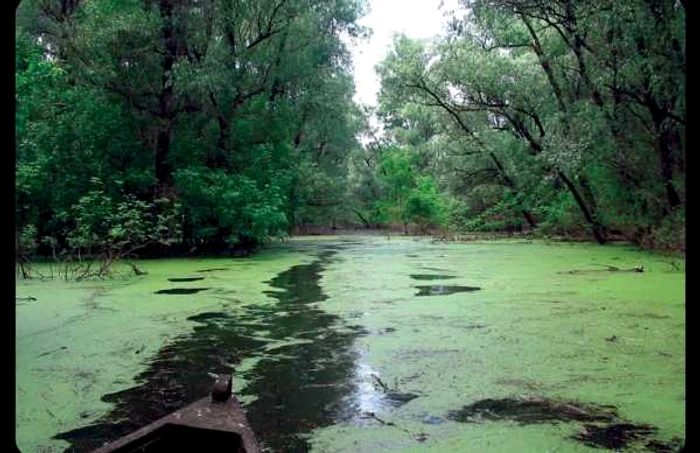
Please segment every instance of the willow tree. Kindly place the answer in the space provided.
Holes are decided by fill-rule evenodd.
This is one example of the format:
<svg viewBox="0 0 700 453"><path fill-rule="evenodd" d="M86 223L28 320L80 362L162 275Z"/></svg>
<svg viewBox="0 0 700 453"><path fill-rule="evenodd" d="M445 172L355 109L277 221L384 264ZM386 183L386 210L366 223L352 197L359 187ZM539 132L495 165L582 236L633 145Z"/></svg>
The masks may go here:
<svg viewBox="0 0 700 453"><path fill-rule="evenodd" d="M408 106L416 105L441 111L454 128L442 127L442 133L465 141L465 155L473 154L463 185L479 186L485 178L505 185L530 225L540 219L561 224L561 212L577 209L581 223L602 244L612 232L642 241L655 235L654 230L681 229L684 207L684 140L685 110L684 7L672 1L595 2L519 0L463 1L467 14L453 20L445 37L425 44L400 37L379 69L382 79L382 106L393 117L387 125L394 129Z"/></svg>

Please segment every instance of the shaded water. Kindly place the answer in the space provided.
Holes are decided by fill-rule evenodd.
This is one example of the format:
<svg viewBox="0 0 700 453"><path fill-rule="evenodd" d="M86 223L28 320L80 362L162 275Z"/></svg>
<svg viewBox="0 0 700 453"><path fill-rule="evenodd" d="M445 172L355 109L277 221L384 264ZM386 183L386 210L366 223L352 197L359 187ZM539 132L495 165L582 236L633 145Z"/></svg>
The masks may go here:
<svg viewBox="0 0 700 453"><path fill-rule="evenodd" d="M448 418L461 422L477 422L483 420L512 420L524 424L532 424L549 423L559 421L581 421L592 422L613 421L617 416L617 409L613 406L604 406L588 404L582 405L569 402L562 402L550 400L523 400L507 398L505 399L485 399L464 407L457 411L450 411Z"/></svg>
<svg viewBox="0 0 700 453"><path fill-rule="evenodd" d="M168 278L168 281L173 282L186 282L199 281L204 279L206 277L183 277L179 278Z"/></svg>
<svg viewBox="0 0 700 453"><path fill-rule="evenodd" d="M522 425L567 422L579 422L583 423L579 431L570 437L590 447L605 449L618 450L634 445L638 449L662 452L678 452L682 447L682 441L677 439L667 442L651 437L658 432L657 427L647 424L636 424L620 419L617 408L610 405L585 404L547 399L523 399L506 398L502 399L484 399L463 407L459 410L448 412L448 419L464 423L478 423L484 421L515 421Z"/></svg>
<svg viewBox="0 0 700 453"><path fill-rule="evenodd" d="M413 279L418 280L441 280L452 279L456 278L456 276L440 274L412 274L409 276Z"/></svg>
<svg viewBox="0 0 700 453"><path fill-rule="evenodd" d="M310 304L328 299L318 284L324 267L335 251L327 251L321 254L320 259L308 265L298 265L280 274L269 283L282 291L269 291L270 296L278 299L279 303L273 310L283 312L268 325L271 338L301 340L305 342L289 344L275 349L275 356L264 356L247 377L253 381L244 389L244 394L256 395L257 399L246 407L249 419L256 434L263 443L275 451L308 451L308 443L300 436L319 427L352 417L352 410L346 401L354 389L353 375L357 353L351 348L354 341L364 330L356 326L341 326L337 316L326 313Z"/></svg>
<svg viewBox="0 0 700 453"><path fill-rule="evenodd" d="M471 292L480 290L480 288L476 287L456 285L419 285L415 287L420 291L415 296L431 296L448 295L463 292Z"/></svg>
<svg viewBox="0 0 700 453"><path fill-rule="evenodd" d="M308 451L308 444L299 436L318 427L349 419L355 414L350 400L356 387L353 380L356 356L351 347L355 338L364 332L360 327L340 325L338 316L328 314L310 304L327 299L319 284L321 273L336 251L326 250L311 264L293 266L267 283L278 290L265 292L279 301L275 305L249 306L243 315L233 316L223 312L204 312L187 319L197 323L190 335L184 335L160 350L147 369L135 378L140 385L120 392L104 395L101 400L114 404L113 410L94 424L59 434L54 438L71 442L67 452L89 451L116 439L207 395L213 380L207 373L236 372L232 370L244 357L261 356L260 360L245 376L249 383L242 394L258 397L245 408L253 428L262 444L276 451ZM265 348L273 340L284 341L284 345L274 349L274 354L266 353ZM259 336L263 331L267 334L263 340Z"/></svg>
<svg viewBox="0 0 700 453"><path fill-rule="evenodd" d="M155 290L155 294L180 295L188 295L193 294L210 289L211 288L171 288L169 289L164 289L156 291Z"/></svg>

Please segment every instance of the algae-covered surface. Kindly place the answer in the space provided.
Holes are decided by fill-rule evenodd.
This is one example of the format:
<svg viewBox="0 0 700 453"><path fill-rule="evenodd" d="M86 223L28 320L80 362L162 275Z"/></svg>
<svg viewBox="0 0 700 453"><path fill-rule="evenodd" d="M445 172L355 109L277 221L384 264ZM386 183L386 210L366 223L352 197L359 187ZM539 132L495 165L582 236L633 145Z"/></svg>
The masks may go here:
<svg viewBox="0 0 700 453"><path fill-rule="evenodd" d="M22 451L89 451L205 395L213 380L209 373L233 372L235 389L261 442L269 451L536 451L579 452L624 449L631 451L676 451L685 437L685 275L680 260L638 251L634 247L507 240L461 244L434 243L426 239L351 236L300 238L272 245L259 254L247 259L188 259L141 261L139 265L148 275L94 282L18 281L16 305L17 443Z"/></svg>

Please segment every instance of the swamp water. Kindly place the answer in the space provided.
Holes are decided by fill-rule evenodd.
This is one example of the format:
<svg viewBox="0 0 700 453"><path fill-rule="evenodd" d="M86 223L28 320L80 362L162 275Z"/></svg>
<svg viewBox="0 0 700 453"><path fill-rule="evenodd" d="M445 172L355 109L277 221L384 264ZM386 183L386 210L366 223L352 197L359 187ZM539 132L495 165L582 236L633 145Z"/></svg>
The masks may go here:
<svg viewBox="0 0 700 453"><path fill-rule="evenodd" d="M88 451L206 395L213 380L208 373L232 372L235 389L262 444L272 451L592 451L626 448L632 451L674 451L685 436L685 275L661 256L640 252L626 246L510 241L440 244L424 240L355 236L299 238L272 246L248 259L188 259L143 261L138 264L149 275L95 282L17 281L16 308L16 434L22 452ZM615 266L629 269L643 263L644 273L574 272ZM445 291L452 287L479 290Z"/></svg>

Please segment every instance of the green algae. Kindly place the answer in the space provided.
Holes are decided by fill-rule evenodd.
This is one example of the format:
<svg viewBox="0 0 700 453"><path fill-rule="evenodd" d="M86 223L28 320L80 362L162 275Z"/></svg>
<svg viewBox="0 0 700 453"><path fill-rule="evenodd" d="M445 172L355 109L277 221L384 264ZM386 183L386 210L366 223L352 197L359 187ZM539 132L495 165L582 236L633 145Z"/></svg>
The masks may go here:
<svg viewBox="0 0 700 453"><path fill-rule="evenodd" d="M382 416L409 429L424 431L430 438L418 444L396 434L402 441L390 442L390 427L376 426L376 434L349 426L321 429L311 441L322 451L368 451L381 449L436 451L586 451L590 448L569 439L577 427L521 427L498 436L504 427L495 422L468 428L450 423L416 425L419 413L443 417L453 410L486 398L545 397L616 406L624 419L657 426L659 438L685 437L685 314L684 273L670 271L665 257L618 244L603 247L587 244L500 241L463 244L431 244L426 241L374 240L363 248L344 254L344 264L328 268L324 281L329 298L324 309L336 313L367 312L360 322L374 333L385 327L400 327L391 335L376 335L360 338L357 347L365 351L364 359L388 381L397 380L404 389L426 395ZM477 284L483 291L444 298L414 298L408 277L418 266L435 268L459 277L454 283ZM592 281L589 275L563 275L558 272L611 263L622 269L644 264L645 273L605 273ZM408 252L421 258L412 262L392 258ZM348 291L353 279L363 283ZM604 341L615 334L616 342Z"/></svg>
<svg viewBox="0 0 700 453"><path fill-rule="evenodd" d="M51 439L57 433L79 428L97 420L111 411L115 405L101 400L101 396L129 389L137 384L134 378L145 369L161 348L180 335L191 333L196 324L186 318L203 312L223 311L234 314L247 305L265 305L273 302L262 292L270 288L266 281L293 265L310 261L312 257L293 251L268 250L244 262L228 259L189 259L141 261L138 266L149 273L144 276L95 282L25 281L17 281L17 297L35 297L37 302L16 308L16 440L21 451L61 451L70 445L66 441ZM238 300L223 299L217 294L202 293L190 296L165 296L152 294L169 278L190 275L195 269L222 268L222 264L228 268L209 275L208 284L215 280L217 285L237 292ZM62 346L67 348L44 356L39 356ZM236 375L237 388L241 389L241 379Z"/></svg>
<svg viewBox="0 0 700 453"><path fill-rule="evenodd" d="M450 412L486 399L538 398L614 407L622 420L655 427L655 437L648 445L669 445L674 437L685 438L685 277L682 266L669 266L667 257L641 252L629 246L507 241L435 244L428 241L377 237L312 237L277 244L246 262L224 259L147 261L138 264L150 274L141 277L107 282L18 282L17 296L38 299L17 307L17 439L22 451L60 451L69 444L50 438L59 432L80 428L112 411L115 406L99 397L131 388L151 358L180 335L188 335L196 325L220 313L242 318L246 307L275 307L289 338L276 341L262 325L253 340L266 342L262 352L243 359L236 368L236 388L249 410L273 388L256 386L256 370L267 360L296 362L303 377L305 367L340 371L343 398L316 429L298 435L316 451L601 451L576 439L581 424L520 425L498 420L466 425L449 419ZM347 321L327 328L348 334L352 342L336 343L343 367L312 353L311 345L324 342L324 334L298 327L293 310L275 304L276 289L267 282L296 265L312 263L327 245L338 250L319 275L324 298L310 305ZM478 285L482 291L439 297L416 297L411 276L422 268L451 274L456 285ZM152 295L167 279L195 275L206 269L208 292L178 297ZM304 411L305 391L290 387L299 397L287 399L279 410ZM642 263L645 272L565 273L574 269L633 268ZM390 393L417 395L398 405L390 404ZM305 343L310 355L299 361ZM376 375L388 388L376 384Z"/></svg>

